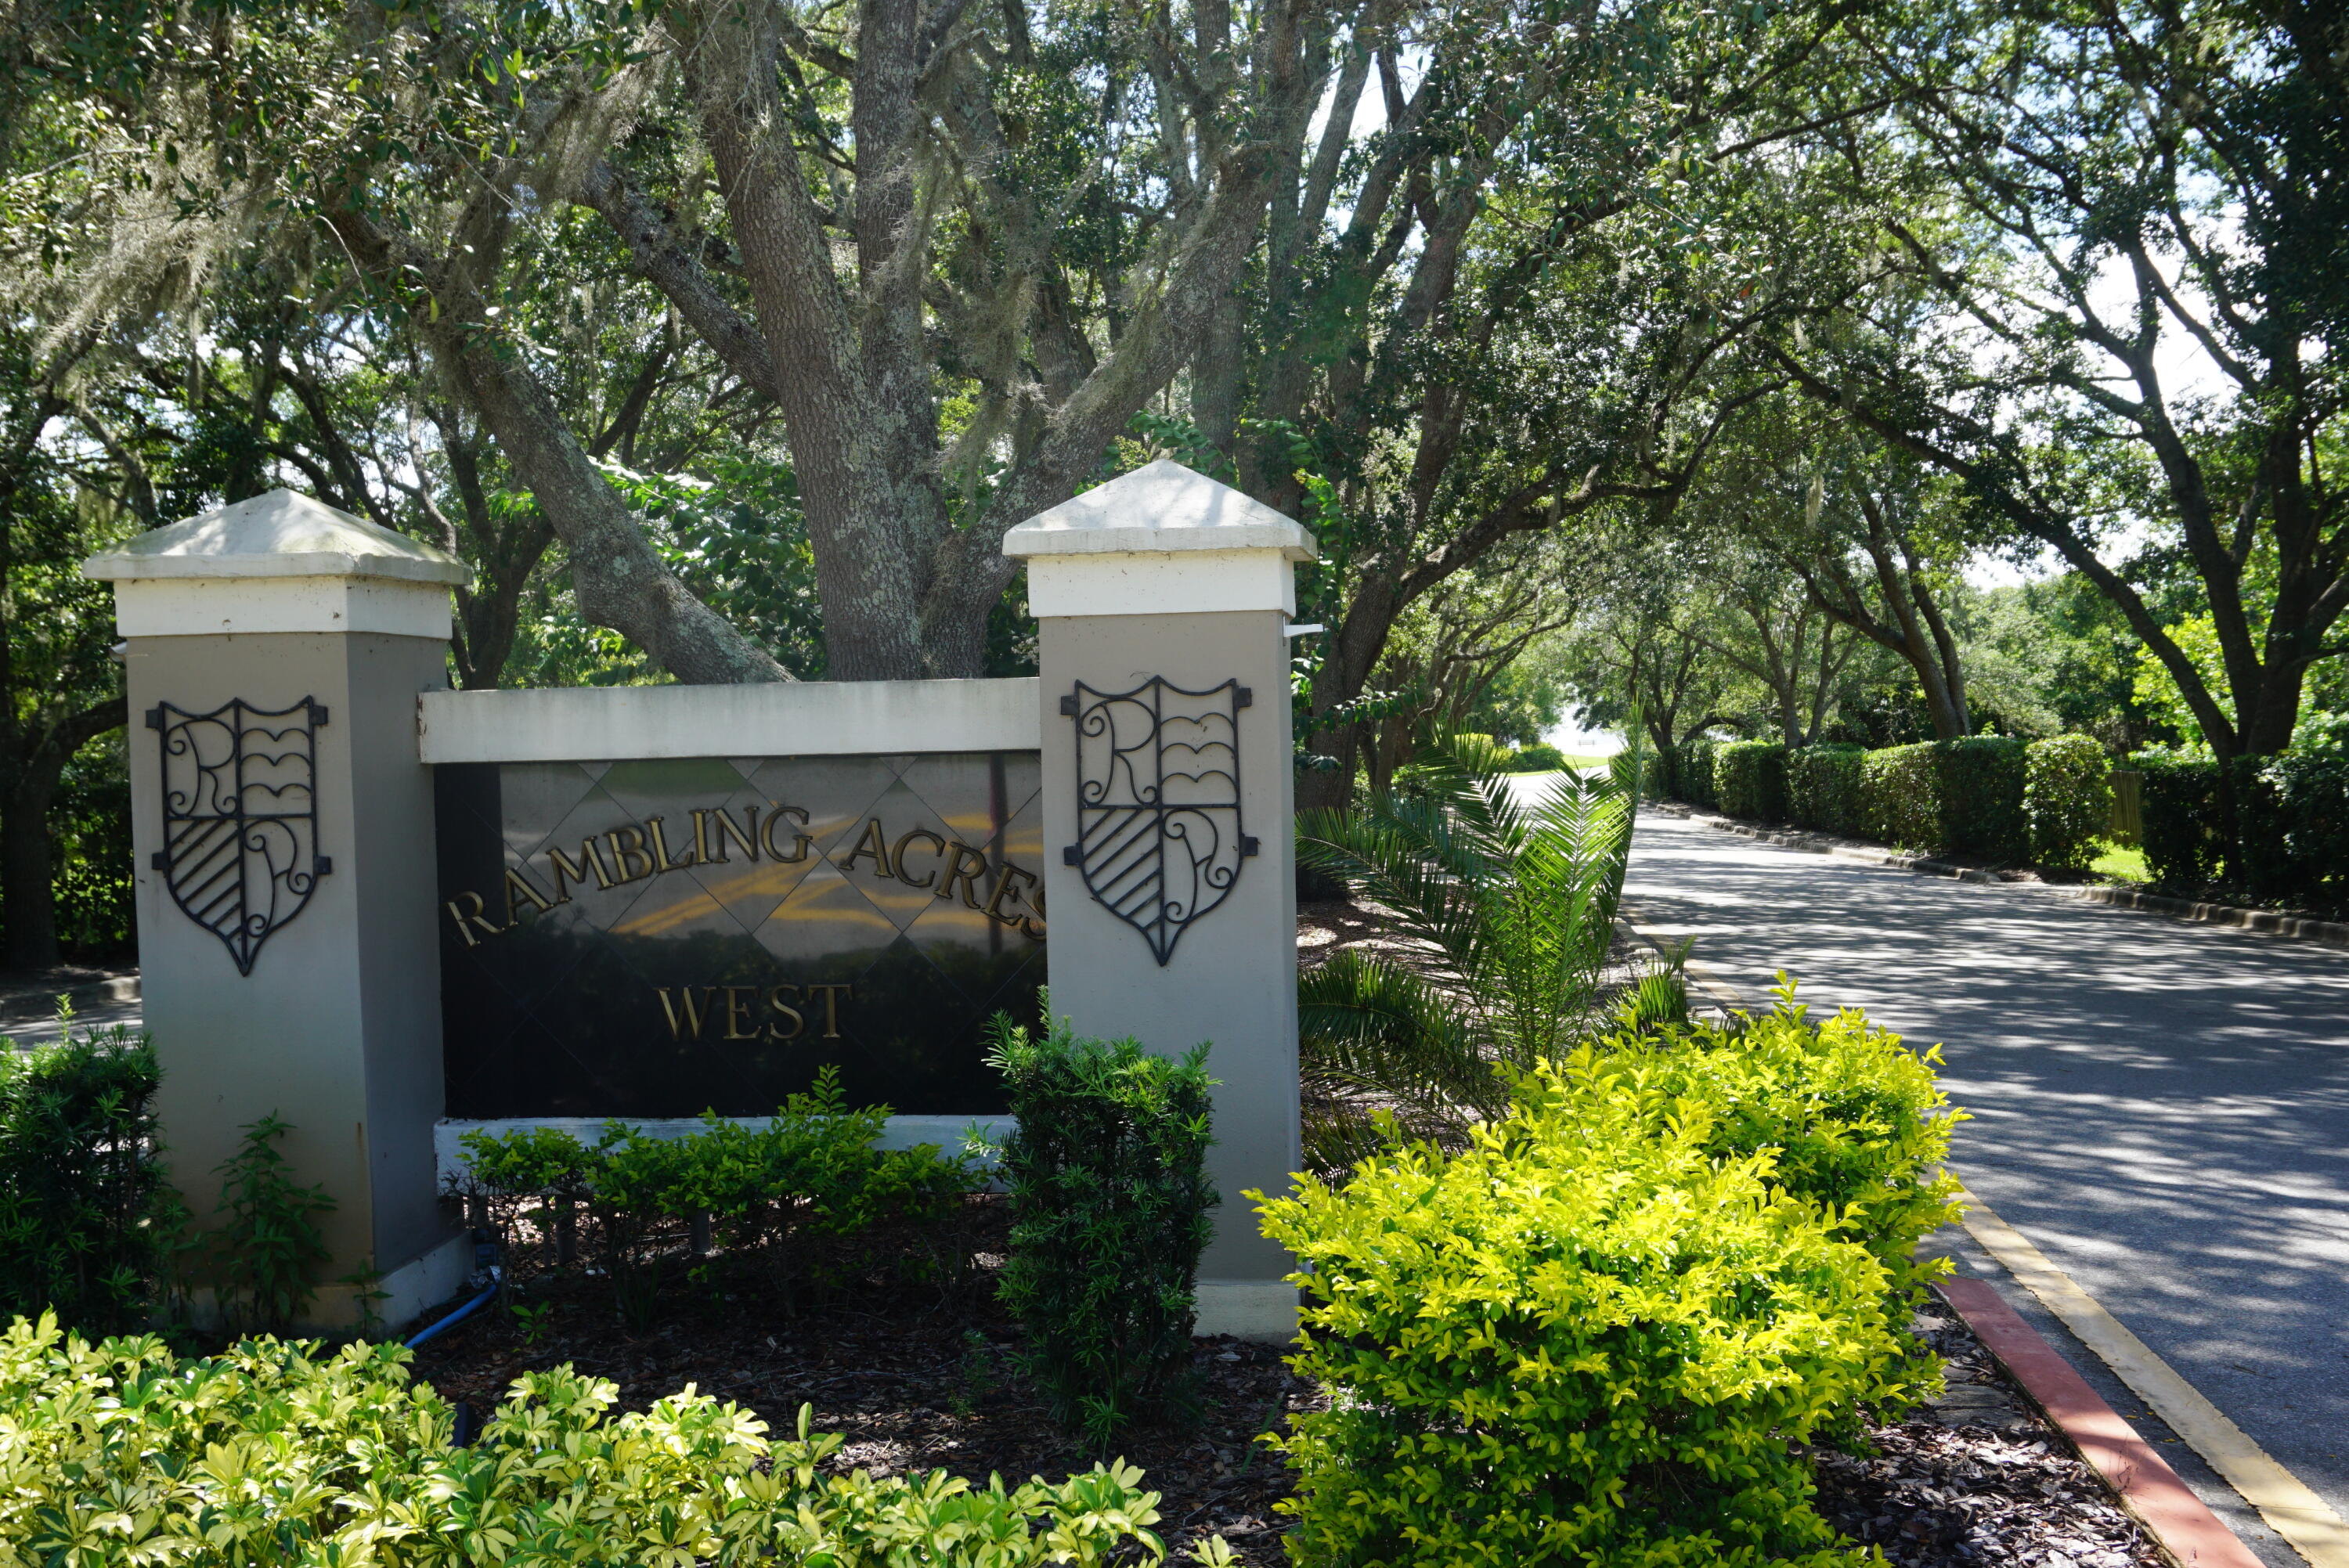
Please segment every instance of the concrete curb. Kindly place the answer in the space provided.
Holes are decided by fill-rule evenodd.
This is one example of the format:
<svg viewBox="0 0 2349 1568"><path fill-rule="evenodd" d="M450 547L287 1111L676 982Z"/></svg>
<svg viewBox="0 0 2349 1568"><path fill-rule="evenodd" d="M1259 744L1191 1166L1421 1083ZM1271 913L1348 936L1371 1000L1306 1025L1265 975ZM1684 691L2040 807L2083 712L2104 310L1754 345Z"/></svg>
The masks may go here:
<svg viewBox="0 0 2349 1568"><path fill-rule="evenodd" d="M2197 923L2223 925L2349 950L2349 923L2283 915L2279 913L2186 900L2111 886L2051 889L2078 900L2166 915Z"/></svg>
<svg viewBox="0 0 2349 1568"><path fill-rule="evenodd" d="M2112 1490L2125 1508L2148 1530L2167 1557L2181 1568L2261 1568L2260 1561L2191 1491L2167 1463L1984 1280L1952 1277L1935 1287L2033 1401Z"/></svg>
<svg viewBox="0 0 2349 1568"><path fill-rule="evenodd" d="M2223 925L2251 932L2349 950L2349 924L2286 915L2274 912L2186 900L2109 886L2076 886L2039 882L2013 882L1995 872L1927 857L1862 845L1820 842L1824 835L1772 830L1685 808L1673 813L1707 828L1776 846L1977 884L2028 887L2054 896L2166 916L2193 923Z"/></svg>
<svg viewBox="0 0 2349 1568"><path fill-rule="evenodd" d="M55 1016L58 996L66 997L77 1009L88 1006L138 1000L141 998L140 977L135 974L65 987L53 992L33 993L0 997L0 1024L47 1023Z"/></svg>

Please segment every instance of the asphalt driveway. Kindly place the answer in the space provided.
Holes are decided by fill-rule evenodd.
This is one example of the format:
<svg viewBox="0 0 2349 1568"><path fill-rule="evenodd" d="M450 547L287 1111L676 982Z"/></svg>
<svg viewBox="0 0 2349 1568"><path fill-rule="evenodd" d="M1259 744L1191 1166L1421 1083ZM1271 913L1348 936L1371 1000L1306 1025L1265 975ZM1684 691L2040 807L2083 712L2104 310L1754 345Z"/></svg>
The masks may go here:
<svg viewBox="0 0 2349 1568"><path fill-rule="evenodd" d="M2349 952L2075 902L2029 884L1979 886L1762 844L1651 811L1637 835L1625 900L1644 930L1698 938L1692 957L1757 1007L1783 968L1815 1008L1855 1006L1918 1044L1943 1043L1948 1092L1976 1119L1957 1130L1952 1162L1972 1189L2339 1512L2349 1517Z"/></svg>

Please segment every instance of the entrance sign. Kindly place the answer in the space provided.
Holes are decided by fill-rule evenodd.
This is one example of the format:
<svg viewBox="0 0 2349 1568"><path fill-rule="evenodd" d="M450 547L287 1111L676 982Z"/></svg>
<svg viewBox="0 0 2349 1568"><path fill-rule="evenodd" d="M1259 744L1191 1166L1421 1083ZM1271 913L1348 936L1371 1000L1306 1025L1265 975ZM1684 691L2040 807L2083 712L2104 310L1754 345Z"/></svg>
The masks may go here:
<svg viewBox="0 0 2349 1568"><path fill-rule="evenodd" d="M851 1101L894 1108L885 1141L943 1140L1004 1109L981 1031L997 1011L1034 1025L1049 958L1054 1021L1174 1055L1211 1043L1218 1210L1197 1283L1199 1331L1278 1340L1295 1332L1294 1258L1258 1233L1244 1192L1284 1189L1299 1162L1289 658L1294 569L1315 547L1298 524L1206 476L1158 461L1027 521L1002 542L1026 565L1040 672L1037 678L447 691L450 591L470 573L443 552L283 490L140 536L83 569L113 583L132 710L152 715L161 758L130 772L143 995L164 1076L158 1113L182 1177L216 1169L257 1117L282 1116L288 1179L328 1191L323 1286L304 1329L349 1327L373 1306L395 1327L457 1291L473 1251L440 1178L469 1128L588 1127L615 1117L665 1136L704 1112L761 1120L831 1066Z"/></svg>
<svg viewBox="0 0 2349 1568"><path fill-rule="evenodd" d="M441 765L436 771L447 1115L455 1119L766 1117L830 1065L854 1104L885 1103L904 1114L982 1115L1003 1109L1001 1087L983 1061L983 1025L999 1009L1032 1026L1045 966L1039 763L1034 752Z"/></svg>

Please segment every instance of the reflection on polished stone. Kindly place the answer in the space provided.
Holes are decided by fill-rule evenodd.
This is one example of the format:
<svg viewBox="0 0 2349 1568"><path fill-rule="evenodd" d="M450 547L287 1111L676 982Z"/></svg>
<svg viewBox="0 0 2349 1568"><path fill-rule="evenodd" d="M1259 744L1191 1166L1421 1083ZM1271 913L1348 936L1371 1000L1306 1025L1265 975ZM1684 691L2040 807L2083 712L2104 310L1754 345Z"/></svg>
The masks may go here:
<svg viewBox="0 0 2349 1568"><path fill-rule="evenodd" d="M1003 1109L1001 1088L982 1059L981 1026L998 1009L1033 1023L1044 970L1040 765L1034 753L444 766L437 769L447 1113L453 1117L764 1115L832 1064L854 1104L886 1103L901 1113L985 1115Z"/></svg>

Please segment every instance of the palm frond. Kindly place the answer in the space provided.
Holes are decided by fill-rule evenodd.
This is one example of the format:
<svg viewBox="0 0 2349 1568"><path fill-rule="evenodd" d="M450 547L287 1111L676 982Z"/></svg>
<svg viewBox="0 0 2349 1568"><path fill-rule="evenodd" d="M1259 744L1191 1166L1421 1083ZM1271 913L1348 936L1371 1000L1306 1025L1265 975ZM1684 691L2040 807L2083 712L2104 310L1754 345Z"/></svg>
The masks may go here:
<svg viewBox="0 0 2349 1568"><path fill-rule="evenodd" d="M1340 952L1299 980L1300 1070L1309 1082L1327 1092L1371 1094L1409 1105L1433 1107L1451 1102L1481 1110L1493 1104L1494 1072L1451 999L1422 978L1381 959L1352 952Z"/></svg>

